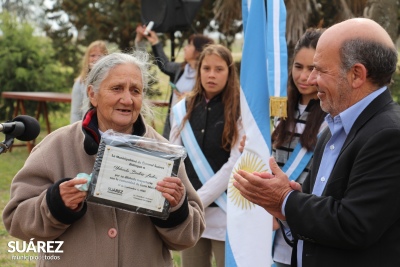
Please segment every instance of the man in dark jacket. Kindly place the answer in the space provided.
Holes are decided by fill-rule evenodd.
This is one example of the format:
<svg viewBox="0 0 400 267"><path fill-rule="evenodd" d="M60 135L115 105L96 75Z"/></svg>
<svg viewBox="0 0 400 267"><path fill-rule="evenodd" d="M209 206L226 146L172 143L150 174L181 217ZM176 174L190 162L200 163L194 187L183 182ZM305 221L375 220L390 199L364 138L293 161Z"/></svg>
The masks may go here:
<svg viewBox="0 0 400 267"><path fill-rule="evenodd" d="M272 158L269 165L272 173L252 174L241 171L234 175L236 180L234 184L244 197L263 207L274 216L280 219L282 228L289 228L294 239L292 259L292 266L333 266L400 266L400 171L400 106L393 102L388 87L397 64L397 52L391 38L380 25L369 19L357 18L344 21L331 27L324 32L319 40L314 59L314 69L309 78L308 83L318 86L318 95L323 110L328 113L326 118L329 128L321 136L315 150L312 168L302 187L290 182Z"/></svg>

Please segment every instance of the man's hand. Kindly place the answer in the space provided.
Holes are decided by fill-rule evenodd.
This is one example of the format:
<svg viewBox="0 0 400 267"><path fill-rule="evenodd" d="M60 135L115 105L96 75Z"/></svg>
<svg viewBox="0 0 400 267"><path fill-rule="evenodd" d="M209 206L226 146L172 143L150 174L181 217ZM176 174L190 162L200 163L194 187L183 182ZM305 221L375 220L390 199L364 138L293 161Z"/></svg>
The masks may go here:
<svg viewBox="0 0 400 267"><path fill-rule="evenodd" d="M294 181L290 181L290 185L293 190L297 191L302 192L302 188L301 184L298 183Z"/></svg>
<svg viewBox="0 0 400 267"><path fill-rule="evenodd" d="M269 161L269 162L272 173L265 172L261 173L253 172L255 173L249 173L240 169L233 177L237 181L232 184L241 192L241 195L250 201L262 207L272 215L282 220L286 220L281 211L282 203L289 192L293 190L287 176L279 167L272 156ZM294 184L295 187L298 188L296 184Z"/></svg>

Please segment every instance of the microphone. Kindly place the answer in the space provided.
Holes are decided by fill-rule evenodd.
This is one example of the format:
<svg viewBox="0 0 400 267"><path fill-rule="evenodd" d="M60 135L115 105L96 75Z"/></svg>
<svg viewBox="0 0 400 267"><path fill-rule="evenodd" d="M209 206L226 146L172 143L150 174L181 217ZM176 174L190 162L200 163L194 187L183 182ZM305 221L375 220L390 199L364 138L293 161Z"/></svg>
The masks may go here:
<svg viewBox="0 0 400 267"><path fill-rule="evenodd" d="M40 132L40 126L38 121L34 118L30 116L24 115L19 115L11 121L0 124L0 131L7 135L14 137L22 141L30 141L36 139Z"/></svg>

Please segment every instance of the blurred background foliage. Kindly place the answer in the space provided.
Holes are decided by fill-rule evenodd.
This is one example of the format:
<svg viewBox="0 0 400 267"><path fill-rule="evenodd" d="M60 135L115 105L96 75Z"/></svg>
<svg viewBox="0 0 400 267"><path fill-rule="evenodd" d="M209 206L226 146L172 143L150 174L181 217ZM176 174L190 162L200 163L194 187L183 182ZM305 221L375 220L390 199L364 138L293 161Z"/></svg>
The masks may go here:
<svg viewBox="0 0 400 267"><path fill-rule="evenodd" d="M135 29L141 22L141 0L121 0L117 1L99 0L0 0L1 6L0 23L0 91L47 91L70 92L73 82L79 71L80 61L88 44L95 40L102 39L109 43L111 50L129 51L134 47ZM399 4L397 0L285 0L287 12L286 36L288 47L289 61L293 46L301 34L309 27L328 27L335 23L351 17L368 17L378 21L388 32L396 43L399 33ZM211 0L204 0L188 30L172 33L159 34L165 45L173 39L174 44L168 46L179 50L183 43L192 32L211 34L220 42L230 48L243 31L241 19L242 7L241 1ZM10 119L10 103L0 99L0 119ZM399 77L394 77L395 84L391 88L396 100L400 94ZM151 98L161 95L159 85L155 83L149 93ZM173 3L183 0L164 0Z"/></svg>

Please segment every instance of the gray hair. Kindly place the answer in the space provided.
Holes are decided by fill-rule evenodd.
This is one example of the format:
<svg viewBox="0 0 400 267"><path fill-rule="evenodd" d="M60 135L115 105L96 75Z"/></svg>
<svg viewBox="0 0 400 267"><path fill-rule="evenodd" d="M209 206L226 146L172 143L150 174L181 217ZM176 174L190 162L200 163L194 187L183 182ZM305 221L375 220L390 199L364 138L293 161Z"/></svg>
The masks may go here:
<svg viewBox="0 0 400 267"><path fill-rule="evenodd" d="M340 55L343 73L345 73L357 63L363 64L367 70L367 76L372 82L380 87L391 84L391 78L397 67L397 51L393 48L387 46L381 43L371 40L357 38L345 41L339 51Z"/></svg>
<svg viewBox="0 0 400 267"><path fill-rule="evenodd" d="M96 62L91 70L88 75L85 81L85 89L90 85L92 86L95 93L98 93L100 89L100 86L103 81L108 75L111 69L112 69L119 65L126 64L131 64L137 66L141 72L143 88L143 98L142 105L141 114L148 118L152 119L153 115L150 102L146 98L146 93L150 85L150 81L154 80L150 73L149 69L154 65L149 60L150 55L144 51L134 51L132 54L117 52L112 53L101 58ZM89 109L93 107L88 97L84 105Z"/></svg>

